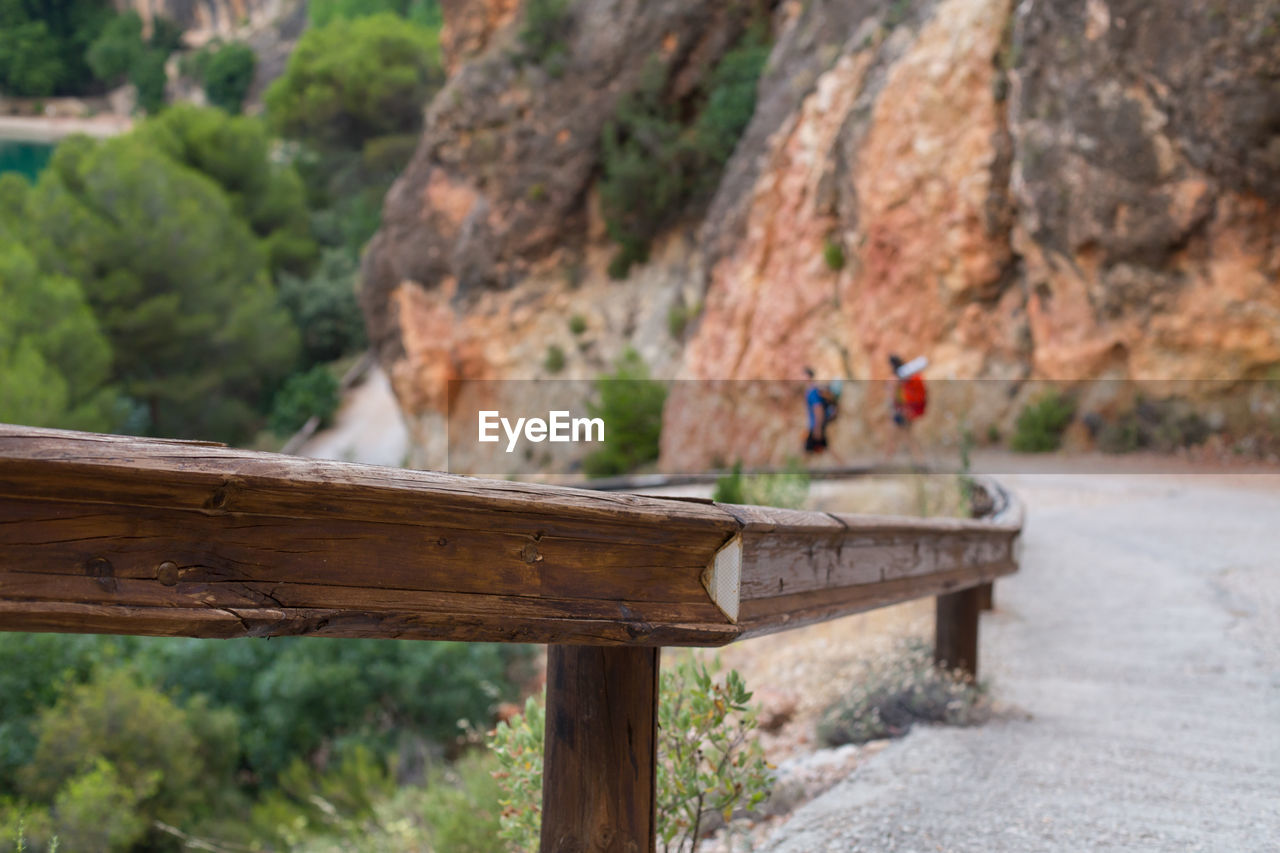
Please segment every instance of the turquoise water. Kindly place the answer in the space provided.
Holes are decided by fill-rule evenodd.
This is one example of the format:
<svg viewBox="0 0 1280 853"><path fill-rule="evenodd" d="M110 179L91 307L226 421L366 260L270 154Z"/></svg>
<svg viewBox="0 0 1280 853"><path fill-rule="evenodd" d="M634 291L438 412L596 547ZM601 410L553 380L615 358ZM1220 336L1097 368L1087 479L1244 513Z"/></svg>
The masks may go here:
<svg viewBox="0 0 1280 853"><path fill-rule="evenodd" d="M19 172L33 182L47 164L53 152L53 146L41 143L0 139L0 173L9 172Z"/></svg>

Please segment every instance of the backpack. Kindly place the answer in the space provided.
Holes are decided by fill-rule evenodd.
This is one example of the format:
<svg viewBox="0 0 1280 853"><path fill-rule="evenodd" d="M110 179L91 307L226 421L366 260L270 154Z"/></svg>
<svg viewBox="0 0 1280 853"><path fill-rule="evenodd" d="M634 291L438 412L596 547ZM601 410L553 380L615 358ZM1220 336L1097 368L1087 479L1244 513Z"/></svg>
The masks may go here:
<svg viewBox="0 0 1280 853"><path fill-rule="evenodd" d="M921 378L918 374L901 381L901 397L903 405L908 415L914 420L924 415L927 407L927 391Z"/></svg>
<svg viewBox="0 0 1280 853"><path fill-rule="evenodd" d="M829 423L833 421L838 417L839 411L840 385L833 382L829 387L820 390L822 398L823 404L824 423Z"/></svg>

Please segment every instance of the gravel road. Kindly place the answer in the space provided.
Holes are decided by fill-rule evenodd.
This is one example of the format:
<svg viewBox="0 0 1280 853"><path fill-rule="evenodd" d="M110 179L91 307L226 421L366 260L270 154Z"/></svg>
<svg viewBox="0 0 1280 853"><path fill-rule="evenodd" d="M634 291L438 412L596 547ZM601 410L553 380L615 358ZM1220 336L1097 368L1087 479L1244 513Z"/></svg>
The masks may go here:
<svg viewBox="0 0 1280 853"><path fill-rule="evenodd" d="M997 699L1014 707L997 721L975 729L920 728L860 765L848 779L797 812L765 848L776 853L817 853L821 851L1280 851L1280 476L1028 475L1004 479L1028 504L1022 571L996 585L997 611L984 615L981 636L982 676L991 680Z"/></svg>

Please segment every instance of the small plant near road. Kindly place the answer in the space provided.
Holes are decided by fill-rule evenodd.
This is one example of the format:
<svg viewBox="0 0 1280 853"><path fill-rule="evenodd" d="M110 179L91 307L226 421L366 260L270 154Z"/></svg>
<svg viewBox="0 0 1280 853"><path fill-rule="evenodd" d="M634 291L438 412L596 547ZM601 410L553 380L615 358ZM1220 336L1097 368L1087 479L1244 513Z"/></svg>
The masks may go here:
<svg viewBox="0 0 1280 853"><path fill-rule="evenodd" d="M748 504L795 509L802 509L808 497L810 479L807 471L795 461L789 463L785 471L778 473L769 473L744 476L741 462L736 463L731 471L717 479L713 495L714 500L721 503Z"/></svg>
<svg viewBox="0 0 1280 853"><path fill-rule="evenodd" d="M1123 413L1102 427L1097 436L1097 444L1107 453L1122 453L1145 449L1167 452L1204 443L1211 431L1208 424L1200 415L1173 401L1149 401L1139 398L1132 409Z"/></svg>
<svg viewBox="0 0 1280 853"><path fill-rule="evenodd" d="M1047 452L1056 450L1061 446L1062 436L1075 414L1076 404L1072 398L1051 387L1025 407L1019 415L1010 445L1013 450L1021 452Z"/></svg>
<svg viewBox="0 0 1280 853"><path fill-rule="evenodd" d="M737 671L731 671L722 679L713 678L712 671L689 655L662 673L659 702L657 774L657 833L663 853L693 853L706 815L714 810L728 819L735 810L759 805L767 795L771 776L754 733L757 712L750 704L751 695ZM540 830L545 705L531 697L526 703L524 715L500 724L489 736L489 746L497 756L501 769L494 774L503 789L501 835L514 853L537 850Z"/></svg>
<svg viewBox="0 0 1280 853"><path fill-rule="evenodd" d="M618 360L612 373L600 377L594 382L599 401L587 405L590 416L602 418L606 425L606 439L603 447L587 456L583 464L584 472L590 477L604 477L624 474L658 458L663 409L667 393L666 383L651 379L647 365L634 349L628 348Z"/></svg>
<svg viewBox="0 0 1280 853"><path fill-rule="evenodd" d="M940 668L933 661L932 650L926 642L917 639L905 642L886 657L868 663L848 694L825 710L818 727L819 739L829 747L850 743L859 744L874 740L905 735L916 722L972 725L984 722L991 714L984 688L961 674Z"/></svg>

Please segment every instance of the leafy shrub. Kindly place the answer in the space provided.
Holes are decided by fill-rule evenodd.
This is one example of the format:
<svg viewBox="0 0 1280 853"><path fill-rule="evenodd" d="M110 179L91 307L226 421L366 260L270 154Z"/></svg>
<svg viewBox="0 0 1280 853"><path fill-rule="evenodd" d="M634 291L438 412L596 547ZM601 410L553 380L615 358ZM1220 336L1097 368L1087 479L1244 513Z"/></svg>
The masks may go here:
<svg viewBox="0 0 1280 853"><path fill-rule="evenodd" d="M562 348L557 345L553 344L548 347L543 366L546 371L553 374L558 373L565 367L566 361L566 357Z"/></svg>
<svg viewBox="0 0 1280 853"><path fill-rule="evenodd" d="M55 834L49 809L28 803L0 799L0 853L56 853L61 843Z"/></svg>
<svg viewBox="0 0 1280 853"><path fill-rule="evenodd" d="M292 846L313 835L349 835L352 824L372 815L377 801L390 797L395 789L395 779L384 764L365 745L355 744L322 772L317 773L309 763L296 757L276 779L276 785L253 807L252 822L259 833L282 844Z"/></svg>
<svg viewBox="0 0 1280 853"><path fill-rule="evenodd" d="M661 673L658 718L657 776L657 833L665 851L694 850L706 812L718 812L728 819L737 808L753 808L765 799L771 779L758 742L751 736L756 726L756 710L749 705L751 694L736 671L717 681L706 667L689 655ZM502 768L495 774L504 792L502 799L501 835L513 852L537 850L540 830L545 714L544 703L529 697L524 715L500 724L488 738Z"/></svg>
<svg viewBox="0 0 1280 853"><path fill-rule="evenodd" d="M509 671L530 659L530 647L505 644L465 643L390 643L381 641L278 637L269 642L249 639L211 642L198 640L140 640L135 656L146 675L183 697L205 694L213 704L235 711L241 721L244 763L260 778L269 782L298 756L310 756L334 743L363 744L381 755L387 753L404 731L445 742L459 734L459 720L487 720L493 705L515 693Z"/></svg>
<svg viewBox="0 0 1280 853"><path fill-rule="evenodd" d="M322 426L330 424L340 402L338 382L328 368L322 365L317 365L309 370L289 377L275 397L269 421L270 430L280 437L287 437L297 432L313 417L318 417Z"/></svg>
<svg viewBox="0 0 1280 853"><path fill-rule="evenodd" d="M265 98L268 117L275 128L286 137L305 140L318 145L354 149L370 138L417 131L422 121L423 107L443 79L437 33L387 12L351 21L338 21L306 31L291 54L284 75L268 89Z"/></svg>
<svg viewBox="0 0 1280 853"><path fill-rule="evenodd" d="M810 482L809 474L797 463L790 463L786 471L779 473L767 473L748 476L743 475L741 462L737 462L730 472L717 479L712 500L723 503L746 504L798 509L803 507L808 497Z"/></svg>
<svg viewBox="0 0 1280 853"><path fill-rule="evenodd" d="M1149 449L1166 452L1203 443L1210 434L1209 425L1201 416L1174 401L1148 401L1139 399L1133 409L1122 413L1099 430L1097 437L1098 446L1107 453L1120 453Z"/></svg>
<svg viewBox="0 0 1280 853"><path fill-rule="evenodd" d="M683 336L690 322L700 314L702 309L701 303L695 303L691 305L681 300L670 307L667 314L668 330L673 339L680 340Z"/></svg>
<svg viewBox="0 0 1280 853"><path fill-rule="evenodd" d="M837 272L844 268L846 261L843 247L835 240L831 238L827 238L823 247L823 255L824 261L829 270Z"/></svg>
<svg viewBox="0 0 1280 853"><path fill-rule="evenodd" d="M733 504L748 504L744 489L744 479L742 462L738 460L729 472L717 478L714 488L712 498L715 502Z"/></svg>
<svg viewBox="0 0 1280 853"><path fill-rule="evenodd" d="M530 696L526 701L523 714L501 723L489 735L487 744L497 758L500 769L493 774L503 792L498 802L501 807L499 836L508 844L511 853L531 853L538 849L541 820L541 803L545 722L545 694L541 699Z"/></svg>
<svg viewBox="0 0 1280 853"><path fill-rule="evenodd" d="M602 418L606 426L604 446L584 458L584 470L589 477L603 477L624 474L658 458L663 408L668 393L664 383L650 379L647 366L635 350L628 348L616 363L614 372L599 378L594 382L599 401L587 404L590 416Z"/></svg>
<svg viewBox="0 0 1280 853"><path fill-rule="evenodd" d="M751 695L737 671L730 671L723 681L713 680L711 673L690 656L661 674L657 779L658 834L666 850L695 851L706 812L720 813L727 822L737 808L751 809L766 799L771 779L759 742L752 737L756 724L756 710L749 705Z"/></svg>
<svg viewBox="0 0 1280 853"><path fill-rule="evenodd" d="M146 836L149 825L146 815L139 810L140 803L154 794L160 783L160 771L154 771L139 781L127 785L109 761L99 757L87 771L71 780L58 792L53 805L53 822L59 838L70 850L127 851Z"/></svg>
<svg viewBox="0 0 1280 853"><path fill-rule="evenodd" d="M637 89L620 100L614 117L605 125L601 141L602 175L599 186L602 207L609 235L620 246L608 269L612 278L626 278L632 264L647 262L649 243L689 202L713 190L721 170L754 112L757 80L769 53L766 41L753 29L738 46L724 55L699 89L699 110L690 122L681 121L681 111L665 99L667 69L656 57L644 68Z"/></svg>
<svg viewBox="0 0 1280 853"><path fill-rule="evenodd" d="M565 32L570 20L571 0L530 0L525 6L523 24L520 31L520 40L530 58L536 63L542 64L562 62L567 50L565 42Z"/></svg>
<svg viewBox="0 0 1280 853"><path fill-rule="evenodd" d="M257 60L256 53L247 45L237 41L218 48L209 58L203 69L201 78L207 98L211 104L233 114L238 114L241 110L253 79Z"/></svg>
<svg viewBox="0 0 1280 853"><path fill-rule="evenodd" d="M961 674L944 670L933 663L932 650L927 643L917 640L904 643L886 657L866 664L862 673L854 680L850 693L826 709L819 723L818 736L829 747L905 735L916 722L944 723L951 725L971 725L985 721L991 711L983 690Z"/></svg>
<svg viewBox="0 0 1280 853"><path fill-rule="evenodd" d="M152 15L152 34L149 40L149 46L167 56L183 47L183 30L175 21L162 15Z"/></svg>
<svg viewBox="0 0 1280 853"><path fill-rule="evenodd" d="M90 46L86 55L86 61L98 79L108 83L119 80L130 73L145 49L142 36L143 22L137 12L128 11L109 20L98 36Z"/></svg>
<svg viewBox="0 0 1280 853"><path fill-rule="evenodd" d="M667 70L657 59L651 59L645 67L636 90L620 100L614 116L605 126L601 140L602 176L599 183L601 203L609 235L620 246L608 269L612 278L625 278L632 264L647 262L649 242L686 199L693 167L694 152L683 135L683 127L676 118L674 108L663 101Z"/></svg>
<svg viewBox="0 0 1280 853"><path fill-rule="evenodd" d="M203 700L194 700L182 708L155 688L142 685L131 673L119 668L101 672L90 683L70 688L53 707L42 712L35 727L39 739L32 761L19 772L20 785L31 800L54 804L55 825L60 835L78 838L100 830L93 825L107 809L129 808L112 831L118 838L138 831L130 816L141 818L144 832L156 818L176 825L191 821L215 809L231 779L237 736L236 718L225 711L211 710ZM107 849L96 844L84 844L73 849Z"/></svg>
<svg viewBox="0 0 1280 853"><path fill-rule="evenodd" d="M575 314L570 317L569 324L569 329L572 334L579 335L586 331L587 323L584 317L580 314Z"/></svg>
<svg viewBox="0 0 1280 853"><path fill-rule="evenodd" d="M318 251L311 233L304 186L294 166L276 161L272 151L272 143L264 123L256 118L229 115L222 110L179 104L140 125L134 135L178 164L192 168L215 182L228 199L235 215L246 223L259 242L272 274L285 270L299 275L310 271Z"/></svg>
<svg viewBox="0 0 1280 853"><path fill-rule="evenodd" d="M129 80L136 88L139 105L150 115L154 115L162 111L165 105L165 88L167 84L167 76L165 65L167 57L162 52L155 50L144 50L137 57L129 71Z"/></svg>
<svg viewBox="0 0 1280 853"><path fill-rule="evenodd" d="M495 775L499 770L496 757L487 751L471 751L450 766L437 768L429 775L422 803L422 812L434 849L456 853L489 853L500 848L500 810L498 806L503 790Z"/></svg>
<svg viewBox="0 0 1280 853"><path fill-rule="evenodd" d="M1013 450L1021 452L1044 452L1056 450L1060 447L1063 433L1074 417L1076 405L1074 399L1051 388L1025 407L1019 415L1010 445Z"/></svg>
<svg viewBox="0 0 1280 853"><path fill-rule="evenodd" d="M274 834L294 853L416 853L420 851L447 851L451 853L493 853L504 848L498 835L500 786L493 776L498 767L495 757L487 751L471 750L450 765L432 766L424 786L401 787L393 792L387 788L392 779L385 772L371 779L374 795L365 797L370 805L364 812L346 812L322 796L330 810L316 809L312 800L310 812L299 817L292 801L270 812L262 811L257 817L268 820ZM341 781L341 770L333 774ZM279 806L280 798L272 798Z"/></svg>
<svg viewBox="0 0 1280 853"><path fill-rule="evenodd" d="M329 249L324 252L315 271L307 278L282 272L278 285L278 299L289 313L300 331L304 364L308 366L332 361L363 347L366 339L363 318L356 297L357 260L345 249Z"/></svg>
<svg viewBox="0 0 1280 853"><path fill-rule="evenodd" d="M150 45L144 42L142 35L143 25L141 17L135 11L129 11L110 19L88 49L84 58L96 77L104 82L112 83L126 77L137 88L139 105L150 114L158 113L164 107L166 82L165 61L174 48L173 32L164 25L157 27Z"/></svg>

